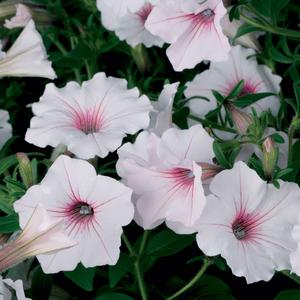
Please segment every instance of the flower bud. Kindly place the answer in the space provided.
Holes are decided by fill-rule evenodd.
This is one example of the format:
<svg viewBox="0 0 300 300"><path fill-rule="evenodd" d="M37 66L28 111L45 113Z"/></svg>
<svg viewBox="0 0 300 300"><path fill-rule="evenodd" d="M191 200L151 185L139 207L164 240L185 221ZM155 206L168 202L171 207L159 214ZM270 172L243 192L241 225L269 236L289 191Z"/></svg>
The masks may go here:
<svg viewBox="0 0 300 300"><path fill-rule="evenodd" d="M233 40L237 33L239 28L243 25L243 22L235 19L231 21L230 22L228 12L221 20L221 24L223 32L230 40ZM235 39L234 44L239 44L245 47L253 49L260 53L261 49L257 39L257 34L256 34L252 32L250 33L249 33L239 37L239 38Z"/></svg>
<svg viewBox="0 0 300 300"><path fill-rule="evenodd" d="M239 134L244 135L246 134L249 126L253 124L253 120L251 116L244 112L240 110L235 107L230 103L226 104L226 106L231 114L232 118L232 119L237 130Z"/></svg>
<svg viewBox="0 0 300 300"><path fill-rule="evenodd" d="M21 234L14 240L5 245L0 251L0 273L30 257L42 254L46 254L73 246L77 244L69 238L63 231L63 225L61 221L57 222L50 219L45 208L40 205L38 205L35 209L32 215Z"/></svg>
<svg viewBox="0 0 300 300"><path fill-rule="evenodd" d="M263 167L264 173L267 178L272 178L272 176L277 164L279 151L272 138L271 137L267 137L263 143L262 145L263 159Z"/></svg>
<svg viewBox="0 0 300 300"><path fill-rule="evenodd" d="M23 182L26 187L28 188L33 185L35 184L35 180L32 168L31 163L28 157L25 153L20 152L16 154L17 159L19 163L19 172Z"/></svg>
<svg viewBox="0 0 300 300"><path fill-rule="evenodd" d="M143 73L147 70L148 66L148 55L145 47L141 44L133 48L132 49L132 55L135 62L140 72Z"/></svg>

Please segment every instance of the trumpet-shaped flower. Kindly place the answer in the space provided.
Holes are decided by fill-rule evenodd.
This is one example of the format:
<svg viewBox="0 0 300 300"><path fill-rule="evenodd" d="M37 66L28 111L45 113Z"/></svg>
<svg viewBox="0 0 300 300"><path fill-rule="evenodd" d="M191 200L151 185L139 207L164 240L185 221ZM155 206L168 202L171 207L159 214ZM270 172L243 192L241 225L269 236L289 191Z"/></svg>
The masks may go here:
<svg viewBox="0 0 300 300"><path fill-rule="evenodd" d="M205 204L206 200L202 184L202 177L204 173L201 166L202 164L211 163L214 156L212 148L213 140L199 124L187 130L172 128L165 131L160 139L154 133L142 132L138 137L134 144L127 143L118 150L119 158L117 165L117 172L123 179L125 184L133 189L137 209L135 220L145 229L151 229L166 221L166 225L178 233L187 233L194 232L194 223L198 219Z"/></svg>
<svg viewBox="0 0 300 300"><path fill-rule="evenodd" d="M199 248L207 255L211 256L220 255L225 258L233 273L237 276L244 276L248 283L264 280L269 281L276 270L291 269L289 256L296 248L296 243L293 239L291 234L293 226L298 223L300 204L300 191L297 184L280 181L280 189L275 188L272 184L266 184L255 172L242 162L237 162L231 170L223 171L214 177L210 185L211 194L207 198L207 203L196 226L198 228L197 241Z"/></svg>
<svg viewBox="0 0 300 300"><path fill-rule="evenodd" d="M28 6L21 4L17 4L16 7L16 15L9 20L5 20L4 27L11 29L19 27L25 27L31 19L32 18L32 14L30 9Z"/></svg>
<svg viewBox="0 0 300 300"><path fill-rule="evenodd" d="M61 144L66 145L70 151L80 158L88 159L97 156L104 157L110 152L114 151L121 145L123 137L127 134L133 134L149 125L149 113L152 109L150 102L146 96L139 97L139 92L137 88L127 90L127 80L112 77L108 77L103 73L98 73L89 81L83 82L82 86L75 82L70 82L63 88L58 88L53 84L48 84L43 95L38 103L33 104L33 111L35 115L31 121L31 125L26 134L25 140L40 147L44 147L48 145L55 147Z"/></svg>
<svg viewBox="0 0 300 300"><path fill-rule="evenodd" d="M145 27L145 23L149 15L154 7L152 3L156 1L144 1L144 4L137 11L133 12L129 12L121 19L119 24L115 31L117 36L122 40L126 40L128 44L134 47L139 44L143 44L147 47L157 46L160 47L163 45L164 41L159 37L149 32Z"/></svg>
<svg viewBox="0 0 300 300"><path fill-rule="evenodd" d="M239 96L251 94L267 92L271 93L278 94L280 90L281 77L273 74L269 68L263 65L259 65L253 55L256 53L251 49L246 49L240 46L234 46L230 52L229 59L225 62L220 62L212 63L209 69L196 76L193 81L189 82L185 91L185 96L188 97L200 96L205 97L210 100L208 101L201 99L193 99L189 101L189 107L192 113L197 116L204 117L210 111L217 107L217 103L211 91L216 90L225 96L242 80L244 80L244 87ZM243 111L250 114L252 106L258 113L270 109L275 116L278 112L280 104L278 96L268 96L243 109Z"/></svg>
<svg viewBox="0 0 300 300"><path fill-rule="evenodd" d="M60 156L50 168L45 177L39 185L32 186L21 199L14 204L15 209L19 214L21 226L26 223L34 207L41 202L45 207L53 220L63 222L66 236L78 243L73 247L51 254L38 256L39 261L45 273L73 270L80 261L86 268L108 264L112 265L116 263L119 257L121 241L122 227L128 224L132 220L134 211L131 201L131 190L116 180L105 176L97 175L95 170L88 162L77 159L72 159L66 156Z"/></svg>
<svg viewBox="0 0 300 300"><path fill-rule="evenodd" d="M204 60L221 61L226 59L230 46L227 37L223 34L220 22L221 18L225 15L226 11L221 0L211 0L205 1L193 0L189 1L183 0L168 0L159 2L153 9L146 22L145 26L151 33L160 37L166 42L172 44L167 50L167 55L175 71L181 71L187 68L192 68L197 64Z"/></svg>
<svg viewBox="0 0 300 300"><path fill-rule="evenodd" d="M34 22L31 20L26 26L16 40L12 46L6 53L0 51L0 78L5 76L22 77L43 77L51 79L57 78L54 71L51 66L51 62L47 58L47 54L43 44L42 38L38 32L35 28Z"/></svg>
<svg viewBox="0 0 300 300"><path fill-rule="evenodd" d="M150 124L148 130L151 132L153 132L159 136L161 136L163 132L173 126L172 119L173 106L174 98L178 88L179 84L177 81L177 83L169 84L164 85L164 87L157 101L152 101L151 103L153 107L153 112L150 112Z"/></svg>
<svg viewBox="0 0 300 300"><path fill-rule="evenodd" d="M56 253L56 251L74 246L75 242L69 238L63 231L62 222L50 219L44 207L37 203L30 211L26 220L23 220L20 225L23 230L21 234L13 241L8 243L0 249L0 272L2 272L16 264L17 264L30 257L51 253Z"/></svg>
<svg viewBox="0 0 300 300"><path fill-rule="evenodd" d="M12 135L12 128L11 124L8 123L9 119L9 115L7 111L3 110L0 110L0 149Z"/></svg>
<svg viewBox="0 0 300 300"><path fill-rule="evenodd" d="M14 281L8 278L4 279L0 276L0 292L1 300L11 300L13 295L11 291L13 290L16 295L16 299L19 300L31 300L25 296L23 288L23 284L22 280L18 280Z"/></svg>

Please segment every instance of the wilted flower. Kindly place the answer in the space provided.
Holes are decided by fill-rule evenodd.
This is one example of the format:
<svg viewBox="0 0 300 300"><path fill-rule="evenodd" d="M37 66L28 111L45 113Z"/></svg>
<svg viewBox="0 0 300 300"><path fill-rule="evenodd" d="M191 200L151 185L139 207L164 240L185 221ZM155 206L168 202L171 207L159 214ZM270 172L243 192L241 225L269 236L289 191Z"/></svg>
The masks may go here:
<svg viewBox="0 0 300 300"><path fill-rule="evenodd" d="M83 82L82 86L75 82L70 82L63 88L57 88L53 83L47 84L44 94L38 103L34 103L32 108L35 115L31 121L31 125L26 134L25 140L40 147L45 147L48 145L55 147L61 144L66 145L70 151L80 158L89 159L95 156L104 157L110 152L114 151L121 145L123 137L127 134L133 134L149 125L149 113L152 109L150 102L146 96L139 97L139 92L137 88L127 89L127 80L107 76L103 73L98 73L89 81Z"/></svg>
<svg viewBox="0 0 300 300"><path fill-rule="evenodd" d="M19 214L21 227L25 224L37 203L43 203L52 220L64 223L65 234L77 243L74 247L63 250L53 254L41 255L37 257L45 273L73 270L80 261L86 268L108 264L112 265L116 263L119 257L121 241L122 227L128 224L132 220L134 211L131 201L131 190L115 179L105 176L97 175L95 169L86 161L74 159L61 155L53 164L40 184L30 187L24 196L14 204L14 208Z"/></svg>
<svg viewBox="0 0 300 300"><path fill-rule="evenodd" d="M0 274L0 296L1 300L11 300L13 295L11 291L12 289L15 292L17 300L30 300L30 298L26 298L23 288L23 284L22 280L18 280L14 281L8 278L4 279L3 279Z"/></svg>
<svg viewBox="0 0 300 300"><path fill-rule="evenodd" d="M51 220L43 206L35 204L27 214L26 220L22 219L21 226L23 229L22 233L14 240L5 244L5 246L0 249L0 273L16 264L17 264L30 257L45 254L56 253L56 251L74 246L75 242L69 238L66 234L63 233L62 222L55 220Z"/></svg>
<svg viewBox="0 0 300 300"><path fill-rule="evenodd" d="M151 132L153 132L159 136L161 136L163 132L173 126L172 120L173 104L175 95L179 86L179 82L165 85L157 101L152 101L151 103L154 109L153 112L150 112L150 124L148 130Z"/></svg>
<svg viewBox="0 0 300 300"><path fill-rule="evenodd" d="M16 7L16 15L9 20L5 20L4 27L8 28L9 29L20 27L25 27L31 19L32 17L32 13L29 7L25 5L21 4L17 4Z"/></svg>
<svg viewBox="0 0 300 300"><path fill-rule="evenodd" d="M3 146L12 135L12 128L11 124L8 123L9 119L9 115L7 111L3 110L0 109L0 148Z"/></svg>
<svg viewBox="0 0 300 300"><path fill-rule="evenodd" d="M197 64L204 60L219 61L226 60L230 47L227 37L223 34L222 29L220 24L220 20L226 12L221 0L209 0L201 3L197 0L188 1L184 0L171 0L169 1L161 1L154 7L147 20L145 26L151 33L160 37L166 42L172 44L167 50L167 55L175 71L181 71L187 68L192 68Z"/></svg>
<svg viewBox="0 0 300 300"><path fill-rule="evenodd" d="M196 227L198 227L197 242L201 250L207 255L211 256L220 255L225 258L233 273L237 276L244 276L248 283L264 280L269 281L276 270L291 269L289 255L296 250L296 243L293 239L291 234L293 226L298 223L300 204L300 192L298 184L280 181L280 189L275 188L272 184L268 184L261 180L255 171L242 162L237 162L232 169L223 171L214 177L210 185L211 194L207 198L206 205Z"/></svg>
<svg viewBox="0 0 300 300"><path fill-rule="evenodd" d="M133 189L137 209L135 220L145 229L152 229L165 221L168 227L179 233L189 233L194 232L194 224L199 217L206 201L201 179L202 173L201 163L212 163L212 159L214 155L212 147L213 140L202 127L201 125L196 125L187 130L182 130L174 128L170 128L163 133L161 138L157 137L154 133L142 132L137 138L134 144L127 143L118 150L119 159L117 163L117 172L123 179L125 184Z"/></svg>
<svg viewBox="0 0 300 300"><path fill-rule="evenodd" d="M56 78L56 74L52 68L50 62L47 58L47 54L43 44L42 38L38 32L35 28L34 22L31 20L26 26L21 33L10 49L5 53L0 50L0 78L5 76L22 77L43 77L47 78L52 79Z"/></svg>
<svg viewBox="0 0 300 300"><path fill-rule="evenodd" d="M234 46L230 52L229 59L225 62L210 63L210 69L203 72L195 77L193 81L189 82L185 91L186 98L197 96L207 97L208 101L201 99L193 99L189 101L189 107L192 113L197 116L204 117L210 111L217 107L217 103L211 91L215 90L226 96L242 80L244 80L244 86L239 96L244 96L248 94L262 93L266 92L278 94L280 90L281 77L273 74L267 66L259 65L253 55L256 53L251 49L246 49L240 46ZM247 107L241 110L247 113L251 113L251 108L254 108L258 114L269 109L275 116L278 112L280 104L279 97L275 96L269 96L258 101ZM234 101L231 102L234 106Z"/></svg>

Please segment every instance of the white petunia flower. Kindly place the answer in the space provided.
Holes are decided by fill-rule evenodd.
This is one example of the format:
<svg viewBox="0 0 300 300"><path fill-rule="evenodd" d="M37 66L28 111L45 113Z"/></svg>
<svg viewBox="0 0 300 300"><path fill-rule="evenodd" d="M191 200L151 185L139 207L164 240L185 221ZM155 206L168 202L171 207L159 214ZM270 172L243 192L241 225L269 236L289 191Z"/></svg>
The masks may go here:
<svg viewBox="0 0 300 300"><path fill-rule="evenodd" d="M91 267L109 264L114 265L119 258L121 241L122 227L128 224L132 220L134 211L131 201L131 190L116 180L106 176L97 175L95 170L88 162L77 159L72 159L66 156L60 156L49 169L45 177L39 185L32 186L21 199L14 203L14 208L19 213L21 228L26 223L37 203L42 203L52 219L63 222L66 235L77 243L75 246L52 254L36 256L37 257L45 273L73 270L80 261L86 267Z"/></svg>
<svg viewBox="0 0 300 300"><path fill-rule="evenodd" d="M269 281L277 270L291 269L289 256L296 248L296 243L293 239L291 234L293 226L298 223L298 219L300 208L300 192L298 184L280 181L280 189L275 188L272 184L267 184L255 172L242 162L237 162L232 169L223 171L214 177L210 185L211 194L207 198L206 205L196 227L198 228L197 241L199 248L208 256L220 255L225 258L233 273L237 276L244 276L249 284L261 280Z"/></svg>
<svg viewBox="0 0 300 300"><path fill-rule="evenodd" d="M160 138L153 133L143 132L138 136L134 144L127 143L118 150L119 159L117 163L117 172L122 177L125 184L133 189L136 206L136 214L135 221L145 229L152 229L165 221L168 227L178 233L189 233L194 232L194 224L199 217L206 201L202 181L206 179L207 166L212 163L212 159L214 155L212 147L213 140L202 127L201 125L196 125L187 130L183 130L172 128L165 131Z"/></svg>
<svg viewBox="0 0 300 300"><path fill-rule="evenodd" d="M89 81L83 82L82 86L75 82L69 82L64 88L57 88L53 83L47 84L44 94L38 103L34 103L32 108L35 115L31 121L31 125L26 134L25 140L40 147L45 147L49 145L53 147L63 144L67 146L69 151L81 158L87 159L92 158L96 155L103 158L110 152L114 151L121 145L123 137L127 134L133 134L140 130L148 127L149 123L149 113L152 109L150 102L146 96L139 97L139 92L137 88L127 89L127 80L107 76L103 73L98 73Z"/></svg>
<svg viewBox="0 0 300 300"><path fill-rule="evenodd" d="M191 69L204 60L219 61L226 60L230 47L227 37L223 34L220 22L221 18L225 15L226 11L221 0L206 0L208 1L192 0L188 1L184 0L168 0L161 1L154 7L147 20L145 26L151 33L160 37L166 42L172 44L167 50L167 55L175 71L181 71L187 68Z"/></svg>
<svg viewBox="0 0 300 300"><path fill-rule="evenodd" d="M217 103L211 91L215 90L226 96L242 80L244 80L244 87L240 95L243 96L252 93L261 93L266 92L278 94L280 90L281 77L273 74L269 68L263 65L259 65L254 57L251 57L256 53L251 49L246 49L240 46L234 46L229 54L229 59L224 62L211 63L210 68L195 77L191 82L187 83L187 88L185 91L186 98L197 96L207 97L209 101L202 99L193 99L189 101L189 107L193 115L203 117L210 111L217 107ZM244 112L251 113L251 107L255 108L258 114L266 110L270 109L273 114L277 115L280 105L279 96L270 96L258 101L243 109Z"/></svg>
<svg viewBox="0 0 300 300"><path fill-rule="evenodd" d="M42 77L52 79L56 78L56 75L54 71L51 66L51 62L47 59L47 55L41 36L35 28L34 22L31 20L26 26L16 40L10 49L6 52L0 51L0 78L8 76L19 77Z"/></svg>
<svg viewBox="0 0 300 300"><path fill-rule="evenodd" d="M23 284L22 280L18 280L14 281L8 278L5 279L4 280L0 274L0 299L3 300L11 300L13 296L12 289L16 295L16 299L19 300L31 300L30 298L26 298L23 288Z"/></svg>

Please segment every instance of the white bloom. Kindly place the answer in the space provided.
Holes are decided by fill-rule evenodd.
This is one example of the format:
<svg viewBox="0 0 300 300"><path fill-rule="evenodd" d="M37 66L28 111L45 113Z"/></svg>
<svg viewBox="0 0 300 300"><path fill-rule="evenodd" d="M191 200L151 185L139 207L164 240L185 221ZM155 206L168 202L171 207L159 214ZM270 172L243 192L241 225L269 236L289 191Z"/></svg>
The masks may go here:
<svg viewBox="0 0 300 300"><path fill-rule="evenodd" d="M237 276L244 276L248 283L264 280L269 281L276 270L291 269L289 256L296 248L296 243L293 239L291 234L293 226L298 223L298 219L300 208L300 192L298 184L280 181L280 189L275 188L272 184L266 184L255 172L242 162L237 162L232 169L224 171L215 176L210 185L211 195L207 197L207 203L196 227L198 227L197 242L201 250L207 255L211 256L220 255L225 258L233 273Z"/></svg>
<svg viewBox="0 0 300 300"><path fill-rule="evenodd" d="M32 18L32 14L30 8L25 5L21 4L17 4L16 6L15 4L16 10L16 15L9 20L5 20L4 27L11 29L19 27L25 27L31 19Z"/></svg>
<svg viewBox="0 0 300 300"><path fill-rule="evenodd" d="M165 85L157 101L152 101L151 103L153 107L153 112L150 112L150 124L148 130L151 132L153 132L159 136L161 136L164 131L173 126L172 120L173 104L175 95L179 86L179 82Z"/></svg>
<svg viewBox="0 0 300 300"><path fill-rule="evenodd" d="M187 130L182 130L174 128L170 128L163 133L161 138L157 137L154 133L142 132L137 138L134 144L127 143L118 150L119 159L117 163L117 172L123 179L125 184L133 189L137 208L135 220L145 229L151 229L166 221L166 225L178 233L189 233L194 232L194 224L199 217L206 201L202 181L203 171L201 165L211 163L214 156L212 148L213 140L202 127L201 125L196 125Z"/></svg>
<svg viewBox="0 0 300 300"><path fill-rule="evenodd" d="M24 196L14 204L14 208L19 214L21 227L25 224L37 203L41 203L47 210L52 220L63 222L66 235L77 243L75 246L52 254L36 256L37 257L45 273L73 270L80 261L86 268L108 264L112 265L117 262L120 252L122 226L129 224L133 217L134 210L131 201L131 190L116 180L106 176L97 175L95 169L88 162L77 159L72 159L66 156L60 156L49 169L45 177L40 184L30 187Z"/></svg>
<svg viewBox="0 0 300 300"><path fill-rule="evenodd" d="M160 37L166 42L172 44L167 50L167 55L175 71L181 71L187 68L191 69L204 60L221 61L227 58L230 47L227 37L223 34L220 21L226 12L221 0L209 0L200 2L199 0L169 0L158 2L150 14L146 22L145 26L151 33Z"/></svg>
<svg viewBox="0 0 300 300"><path fill-rule="evenodd" d="M12 127L10 123L8 123L9 119L9 115L7 111L3 110L0 109L0 148L3 146L12 135Z"/></svg>
<svg viewBox="0 0 300 300"><path fill-rule="evenodd" d="M281 77L273 74L267 66L259 65L253 55L256 53L251 49L246 49L240 46L234 46L229 54L229 59L224 62L211 63L210 68L195 77L191 82L187 83L187 88L185 91L186 98L197 96L207 97L209 101L201 99L193 99L189 101L189 107L192 113L197 116L204 117L210 111L217 107L217 103L211 91L216 90L225 96L242 80L244 80L244 87L240 95L243 96L252 93L261 93L266 92L278 94L280 90ZM255 108L258 114L266 110L270 109L273 114L277 115L280 104L279 97L275 96L271 96L262 99L243 109L244 112L251 113L251 107Z"/></svg>
<svg viewBox="0 0 300 300"><path fill-rule="evenodd" d="M53 83L47 84L44 94L38 103L33 104L33 111L35 115L31 121L31 125L26 134L25 140L40 147L45 147L50 144L53 147L63 144L67 146L69 151L81 158L87 159L92 158L96 155L100 157L105 157L109 152L113 152L121 145L123 137L127 134L133 134L149 125L149 113L152 109L150 102L146 96L139 97L139 92L137 88L127 90L127 80L112 77L108 77L103 73L98 73L89 81L83 82L82 86L75 82L69 82L64 88L57 88Z"/></svg>
<svg viewBox="0 0 300 300"><path fill-rule="evenodd" d="M51 62L47 59L47 55L41 36L35 28L34 22L31 20L26 26L21 33L10 49L5 53L0 51L0 78L5 76L24 77L43 77L51 79L57 78L54 71L51 66Z"/></svg>

